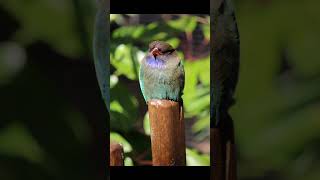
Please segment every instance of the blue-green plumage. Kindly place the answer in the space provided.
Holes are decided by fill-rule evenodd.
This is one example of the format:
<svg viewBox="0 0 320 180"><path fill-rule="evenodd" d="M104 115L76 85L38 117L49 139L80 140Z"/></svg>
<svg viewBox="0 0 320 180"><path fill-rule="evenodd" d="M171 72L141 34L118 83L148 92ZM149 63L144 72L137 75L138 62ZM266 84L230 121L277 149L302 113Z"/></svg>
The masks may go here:
<svg viewBox="0 0 320 180"><path fill-rule="evenodd" d="M215 127L219 125L219 123L225 119L229 118L228 111L233 102L233 96L236 86L238 80L240 47L239 44L239 36L236 22L233 7L230 0L217 0L212 4L211 15L211 23L213 27L211 30L213 35L211 49L212 47L211 55L211 59L214 63L211 63L212 76L211 81L211 105L210 109L212 126Z"/></svg>
<svg viewBox="0 0 320 180"><path fill-rule="evenodd" d="M147 103L151 99L166 99L174 101L183 102L181 97L183 93L184 83L184 70L182 62L175 51L172 46L167 43L159 41L155 41L149 44L149 50L147 54L142 61L140 68L139 77L140 87L144 98Z"/></svg>
<svg viewBox="0 0 320 180"><path fill-rule="evenodd" d="M108 34L109 36L109 21L108 23L109 18L107 15L107 5L108 1L104 0L100 0L99 2L98 0L98 7L95 22L94 28L93 45L93 49L94 61L97 78L102 95L104 101L106 105L108 110L109 110L110 99L109 90L109 84L110 86L109 78L110 74L109 67L110 62L109 55L109 51L108 47L109 41Z"/></svg>

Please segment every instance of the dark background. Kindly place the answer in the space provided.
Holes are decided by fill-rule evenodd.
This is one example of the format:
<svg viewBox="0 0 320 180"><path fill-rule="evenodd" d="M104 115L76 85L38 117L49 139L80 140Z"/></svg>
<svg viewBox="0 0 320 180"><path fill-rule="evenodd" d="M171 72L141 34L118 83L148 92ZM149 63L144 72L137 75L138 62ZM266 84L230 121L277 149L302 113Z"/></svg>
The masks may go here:
<svg viewBox="0 0 320 180"><path fill-rule="evenodd" d="M236 104L229 110L234 120L236 141L238 148L238 169L240 179L258 180L262 179L269 180L285 179L294 180L313 180L320 179L320 105L320 58L319 54L320 46L320 20L319 1L314 0L298 1L284 0L280 1L264 0L235 0L236 15L240 34L240 48L241 58L239 82L236 91Z"/></svg>
<svg viewBox="0 0 320 180"><path fill-rule="evenodd" d="M0 179L106 179L106 159L107 155L106 142L107 137L106 128L108 115L101 97L95 74L91 50L95 6L94 1L39 1L17 1L1 1L0 6L1 31L0 36Z"/></svg>

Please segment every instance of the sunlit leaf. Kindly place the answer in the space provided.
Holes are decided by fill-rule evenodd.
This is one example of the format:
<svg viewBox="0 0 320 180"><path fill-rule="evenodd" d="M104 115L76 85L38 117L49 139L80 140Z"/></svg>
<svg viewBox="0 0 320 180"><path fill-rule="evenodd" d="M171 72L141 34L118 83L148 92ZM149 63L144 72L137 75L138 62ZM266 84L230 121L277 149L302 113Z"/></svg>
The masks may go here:
<svg viewBox="0 0 320 180"><path fill-rule="evenodd" d="M12 123L2 131L1 130L0 137L0 152L1 154L5 154L10 156L21 157L26 159L31 162L37 163L41 163L45 158L45 153L43 150L32 136L32 135L24 125L20 123Z"/></svg>
<svg viewBox="0 0 320 180"><path fill-rule="evenodd" d="M208 115L198 120L197 121L192 127L193 132L197 133L198 132L204 129L208 129L210 126L210 117L208 112Z"/></svg>
<svg viewBox="0 0 320 180"><path fill-rule="evenodd" d="M148 112L147 112L144 117L143 125L145 134L150 135L150 123L149 116Z"/></svg>
<svg viewBox="0 0 320 180"><path fill-rule="evenodd" d="M128 153L132 151L132 147L128 141L123 137L119 134L114 132L110 132L110 141L118 143L122 145L124 150L124 153Z"/></svg>
<svg viewBox="0 0 320 180"><path fill-rule="evenodd" d="M140 26L127 26L121 27L117 29L112 33L112 37L115 38L120 38L131 37L135 39L140 38L141 38L141 37L145 31L145 29L143 25L138 25Z"/></svg>
<svg viewBox="0 0 320 180"><path fill-rule="evenodd" d="M124 161L124 165L127 166L133 166L134 165L132 159L129 157L125 157Z"/></svg>
<svg viewBox="0 0 320 180"><path fill-rule="evenodd" d="M209 155L200 154L194 150L190 149L187 148L186 151L186 156L187 166L209 166L210 164L210 159Z"/></svg>
<svg viewBox="0 0 320 180"><path fill-rule="evenodd" d="M117 76L115 75L111 75L110 78L110 88L112 88L117 84L119 80Z"/></svg>
<svg viewBox="0 0 320 180"><path fill-rule="evenodd" d="M210 25L208 24L202 24L201 27L202 30L206 40L210 41Z"/></svg>
<svg viewBox="0 0 320 180"><path fill-rule="evenodd" d="M167 22L169 26L170 26L178 30L185 32L193 32L195 29L197 24L196 17L192 16L184 15L180 18L175 20L170 20Z"/></svg>
<svg viewBox="0 0 320 180"><path fill-rule="evenodd" d="M120 44L116 49L114 53L111 53L111 64L117 69L115 73L117 76L124 75L128 78L133 80L137 79L138 75L138 70L139 64L136 57L137 49L132 47L131 45Z"/></svg>
<svg viewBox="0 0 320 180"><path fill-rule="evenodd" d="M180 42L181 41L177 38L170 38L172 39L168 39L166 42L170 44L173 48L177 48L179 46Z"/></svg>

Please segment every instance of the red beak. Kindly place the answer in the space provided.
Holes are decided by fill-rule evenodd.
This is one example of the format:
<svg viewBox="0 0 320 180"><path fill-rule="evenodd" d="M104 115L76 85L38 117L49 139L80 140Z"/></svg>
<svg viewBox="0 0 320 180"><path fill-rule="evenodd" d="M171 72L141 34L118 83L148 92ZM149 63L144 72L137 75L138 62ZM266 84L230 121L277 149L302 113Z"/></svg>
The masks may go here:
<svg viewBox="0 0 320 180"><path fill-rule="evenodd" d="M153 55L155 57L162 54L159 50L158 48L154 48L151 52Z"/></svg>

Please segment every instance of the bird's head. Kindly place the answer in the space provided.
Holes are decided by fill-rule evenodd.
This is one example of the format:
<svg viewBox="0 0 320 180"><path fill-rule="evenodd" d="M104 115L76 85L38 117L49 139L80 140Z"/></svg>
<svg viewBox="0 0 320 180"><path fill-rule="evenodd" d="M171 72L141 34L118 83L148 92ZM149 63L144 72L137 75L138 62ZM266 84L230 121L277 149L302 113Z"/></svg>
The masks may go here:
<svg viewBox="0 0 320 180"><path fill-rule="evenodd" d="M166 60L166 58L161 58L168 55L174 52L175 50L171 45L165 42L161 41L154 41L149 44L149 55L154 57L155 59L157 58L161 59Z"/></svg>

